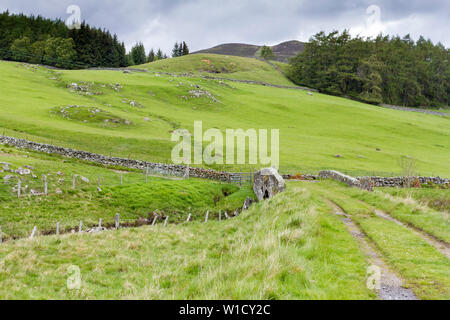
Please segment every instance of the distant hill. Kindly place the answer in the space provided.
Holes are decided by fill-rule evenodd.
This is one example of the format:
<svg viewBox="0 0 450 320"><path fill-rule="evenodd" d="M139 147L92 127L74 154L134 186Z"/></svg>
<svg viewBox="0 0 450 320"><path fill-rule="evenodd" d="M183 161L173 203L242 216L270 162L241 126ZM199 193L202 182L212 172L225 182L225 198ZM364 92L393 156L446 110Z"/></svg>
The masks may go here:
<svg viewBox="0 0 450 320"><path fill-rule="evenodd" d="M183 73L187 73L200 76L211 76L223 78L264 82L275 85L290 86L295 85L280 72L275 70L284 66L280 66L274 67L263 61L246 57L240 57L229 54L225 55L206 53L197 53L175 58L159 60L154 62L135 67L142 69L147 69L154 72ZM284 63L275 62L276 64L285 65Z"/></svg>
<svg viewBox="0 0 450 320"><path fill-rule="evenodd" d="M257 57L260 49L262 48L262 46L246 44L234 43L228 43L219 45L212 48L201 50L194 53L206 53L228 55L244 57ZM290 58L294 57L303 51L305 43L298 41L294 40L292 41L284 42L271 47L275 56L274 60L282 62L288 62Z"/></svg>

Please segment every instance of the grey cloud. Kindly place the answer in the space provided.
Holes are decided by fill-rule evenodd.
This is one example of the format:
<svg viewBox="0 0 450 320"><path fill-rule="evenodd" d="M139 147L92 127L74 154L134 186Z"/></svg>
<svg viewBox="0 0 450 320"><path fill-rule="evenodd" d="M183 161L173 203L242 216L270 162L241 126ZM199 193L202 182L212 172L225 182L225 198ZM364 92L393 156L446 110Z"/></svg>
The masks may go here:
<svg viewBox="0 0 450 320"><path fill-rule="evenodd" d="M415 38L422 34L436 42L440 41L448 46L450 42L448 27L450 8L450 2L446 0L381 0L377 1L365 0L344 0L340 1L326 0L147 0L132 0L128 1L110 0L91 1L87 0L37 0L33 1L15 0L0 0L0 10L8 9L12 12L40 15L54 18L59 17L64 19L68 16L65 11L70 4L80 5L82 12L82 18L92 25L105 28L118 35L129 47L137 41L143 41L147 49L161 47L168 52L175 41L186 40L194 51L225 42L241 42L259 44L274 44L282 41L294 39L306 41L314 34L322 30L326 31L348 29L362 31L367 17L366 8L370 5L378 5L381 10L381 20L384 32L403 35L409 33Z"/></svg>

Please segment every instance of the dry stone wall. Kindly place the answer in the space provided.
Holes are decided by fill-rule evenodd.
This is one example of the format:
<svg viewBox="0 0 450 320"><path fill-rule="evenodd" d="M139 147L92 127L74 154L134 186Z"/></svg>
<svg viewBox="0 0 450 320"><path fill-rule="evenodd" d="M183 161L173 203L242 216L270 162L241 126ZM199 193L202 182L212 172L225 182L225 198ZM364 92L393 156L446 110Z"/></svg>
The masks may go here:
<svg viewBox="0 0 450 320"><path fill-rule="evenodd" d="M371 179L375 187L403 187L406 180L406 177L358 177L358 179L367 178ZM419 176L417 177L413 177L408 180L413 181L418 180L422 184L426 184L430 183L440 185L450 184L450 179L443 178L437 177L423 177Z"/></svg>
<svg viewBox="0 0 450 320"><path fill-rule="evenodd" d="M24 149L51 154L56 154L76 159L94 162L108 166L119 166L128 168L146 170L147 168L152 172L164 174L168 173L175 176L184 176L186 173L186 166L179 165L155 163L130 159L106 156L98 154L50 145L33 142L27 140L14 138L12 137L0 136L0 143ZM229 181L230 174L226 172L220 172L213 170L200 168L190 167L189 172L190 177L209 179L223 181Z"/></svg>
<svg viewBox="0 0 450 320"><path fill-rule="evenodd" d="M4 136L0 136L0 144L5 144L19 148L52 154L56 154L68 157L97 163L109 166L119 166L128 168L145 170L147 167L152 172L164 174L170 173L175 176L185 176L186 172L186 166L179 165L155 163L130 159L106 156L98 154L45 144L38 143L22 139ZM336 171L323 171L318 175L303 175L303 178L309 180L326 179L331 178L345 183L351 186L360 187L360 180L370 179L375 187L403 187L405 177L362 177L354 178ZM227 182L230 181L231 173L212 170L201 168L189 167L189 175L192 177L209 179ZM431 183L439 185L450 184L450 180L445 178L437 177L412 177L413 181L417 179L421 184ZM282 177L287 180L296 176L286 175Z"/></svg>
<svg viewBox="0 0 450 320"><path fill-rule="evenodd" d="M350 176L341 173L337 171L329 170L325 171L321 171L319 174L319 178L322 179L332 179L337 181L342 182L349 186L354 187L358 187L358 189L361 185L359 180Z"/></svg>

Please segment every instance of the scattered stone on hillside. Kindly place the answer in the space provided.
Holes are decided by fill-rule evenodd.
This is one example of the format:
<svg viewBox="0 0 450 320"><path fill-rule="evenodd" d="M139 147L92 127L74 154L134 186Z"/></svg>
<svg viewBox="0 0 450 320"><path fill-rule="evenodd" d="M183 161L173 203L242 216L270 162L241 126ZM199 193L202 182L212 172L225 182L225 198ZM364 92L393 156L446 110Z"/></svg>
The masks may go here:
<svg viewBox="0 0 450 320"><path fill-rule="evenodd" d="M311 92L307 92L308 95L313 96L313 93Z"/></svg>
<svg viewBox="0 0 450 320"><path fill-rule="evenodd" d="M31 189L30 192L31 195L34 196L42 196L45 194L37 190L33 189Z"/></svg>
<svg viewBox="0 0 450 320"><path fill-rule="evenodd" d="M129 74L132 72L129 70L124 70L123 73L125 74Z"/></svg>
<svg viewBox="0 0 450 320"><path fill-rule="evenodd" d="M277 194L286 190L285 181L275 168L265 168L255 173L254 178L254 182L253 189L258 201L271 198Z"/></svg>
<svg viewBox="0 0 450 320"><path fill-rule="evenodd" d="M5 177L4 175L4 179L3 177L5 183L7 184L12 179L16 177L12 175L6 175Z"/></svg>
<svg viewBox="0 0 450 320"><path fill-rule="evenodd" d="M380 148L376 148L376 151L381 151L381 149Z"/></svg>
<svg viewBox="0 0 450 320"><path fill-rule="evenodd" d="M63 193L61 189L60 188L56 188L55 193L58 194L62 194Z"/></svg>
<svg viewBox="0 0 450 320"><path fill-rule="evenodd" d="M126 98L123 98L121 103L128 104L133 107L138 107L143 108L143 105L138 102L134 100L130 100Z"/></svg>
<svg viewBox="0 0 450 320"><path fill-rule="evenodd" d="M75 105L71 105L67 106L61 107L56 107L51 110L52 113L60 116L65 119L79 121L85 123L91 122L94 123L106 123L110 122L120 124L125 124L129 125L132 122L126 123L127 121L124 119L119 118L107 111L101 109L97 107L91 107Z"/></svg>
<svg viewBox="0 0 450 320"><path fill-rule="evenodd" d="M334 155L335 158L342 158L342 155L338 154Z"/></svg>
<svg viewBox="0 0 450 320"><path fill-rule="evenodd" d="M26 63L21 63L15 66L18 67L22 67L28 70L30 70L34 72L37 70L38 70L38 66Z"/></svg>
<svg viewBox="0 0 450 320"><path fill-rule="evenodd" d="M80 176L80 178L83 182L88 183L91 181L87 178L83 176Z"/></svg>
<svg viewBox="0 0 450 320"><path fill-rule="evenodd" d="M73 83L67 85L67 89L68 87L71 92L76 92L79 94L92 96L93 95L101 95L104 93L100 91L96 91L92 90L95 85L93 82L81 82L81 84Z"/></svg>
<svg viewBox="0 0 450 320"><path fill-rule="evenodd" d="M31 169L29 170L34 170L34 167L28 165L24 165L24 168Z"/></svg>
<svg viewBox="0 0 450 320"><path fill-rule="evenodd" d="M124 88L119 84L121 83L112 84L111 82L109 85L111 89L112 89L117 92L121 91L119 90L122 89Z"/></svg>
<svg viewBox="0 0 450 320"><path fill-rule="evenodd" d="M199 89L200 90L190 90L189 93L191 97L196 98L206 97L210 99L212 101L216 103L220 103L220 101L218 100L209 92L208 91Z"/></svg>
<svg viewBox="0 0 450 320"><path fill-rule="evenodd" d="M150 118L146 117L145 116L144 121L149 122L150 120Z"/></svg>
<svg viewBox="0 0 450 320"><path fill-rule="evenodd" d="M16 174L23 175L29 175L31 174L31 170L30 169L19 167L21 168L19 168L16 170L15 171Z"/></svg>
<svg viewBox="0 0 450 320"><path fill-rule="evenodd" d="M65 175L60 171L59 170L56 174L60 176L61 176Z"/></svg>
<svg viewBox="0 0 450 320"><path fill-rule="evenodd" d="M96 233L106 231L107 229L103 227L96 227L86 230L86 233Z"/></svg>

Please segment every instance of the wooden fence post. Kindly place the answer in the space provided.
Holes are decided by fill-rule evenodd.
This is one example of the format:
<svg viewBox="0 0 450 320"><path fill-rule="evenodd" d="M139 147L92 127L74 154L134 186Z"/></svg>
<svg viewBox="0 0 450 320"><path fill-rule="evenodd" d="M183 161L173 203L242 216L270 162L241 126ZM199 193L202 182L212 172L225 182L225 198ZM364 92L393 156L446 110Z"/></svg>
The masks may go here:
<svg viewBox="0 0 450 320"><path fill-rule="evenodd" d="M83 222L81 221L80 220L79 229L79 233L82 233Z"/></svg>
<svg viewBox="0 0 450 320"><path fill-rule="evenodd" d="M186 222L190 222L191 218L191 214L189 214L187 219Z"/></svg>
<svg viewBox="0 0 450 320"><path fill-rule="evenodd" d="M73 186L72 187L74 191L76 188L76 175L74 175L73 178Z"/></svg>
<svg viewBox="0 0 450 320"><path fill-rule="evenodd" d="M121 184L122 186L123 184L123 174L122 172L120 176Z"/></svg>
<svg viewBox="0 0 450 320"><path fill-rule="evenodd" d="M17 193L19 199L21 195L21 181L19 177L18 182L18 186Z"/></svg>
<svg viewBox="0 0 450 320"><path fill-rule="evenodd" d="M99 225L98 226L100 230L102 227L102 218L99 218Z"/></svg>
<svg viewBox="0 0 450 320"><path fill-rule="evenodd" d="M155 215L154 219L153 220L152 225L153 227L156 223L158 216L159 215Z"/></svg>
<svg viewBox="0 0 450 320"><path fill-rule="evenodd" d="M2 242L2 230L0 226L0 245Z"/></svg>
<svg viewBox="0 0 450 320"><path fill-rule="evenodd" d="M56 235L59 235L60 231L60 224L61 223L57 222L56 229Z"/></svg>
<svg viewBox="0 0 450 320"><path fill-rule="evenodd" d="M219 211L219 220L220 222L222 218L222 214L220 209Z"/></svg>
<svg viewBox="0 0 450 320"><path fill-rule="evenodd" d="M145 182L148 183L148 175L149 171L148 168L148 164L146 167L145 180Z"/></svg>
<svg viewBox="0 0 450 320"><path fill-rule="evenodd" d="M206 214L205 223L209 222L208 221L209 215L209 209Z"/></svg>
<svg viewBox="0 0 450 320"><path fill-rule="evenodd" d="M187 163L185 175L185 178L188 179L190 179L190 161L188 158Z"/></svg>
<svg viewBox="0 0 450 320"><path fill-rule="evenodd" d="M99 174L98 177L98 187L101 187L101 178Z"/></svg>
<svg viewBox="0 0 450 320"><path fill-rule="evenodd" d="M239 181L240 186L242 186L242 168L240 168L240 172Z"/></svg>
<svg viewBox="0 0 450 320"><path fill-rule="evenodd" d="M48 176L44 175L44 193L47 197L48 193L48 186L47 177Z"/></svg>
<svg viewBox="0 0 450 320"><path fill-rule="evenodd" d="M120 217L119 213L117 213L115 219L115 228L118 229L119 229L120 225Z"/></svg>
<svg viewBox="0 0 450 320"><path fill-rule="evenodd" d="M225 210L225 215L228 220L230 217L228 215L226 211Z"/></svg>
<svg viewBox="0 0 450 320"><path fill-rule="evenodd" d="M35 235L37 228L35 225L30 236L30 239L33 239Z"/></svg>
<svg viewBox="0 0 450 320"><path fill-rule="evenodd" d="M167 216L165 220L164 227L166 227L168 222L169 217Z"/></svg>

